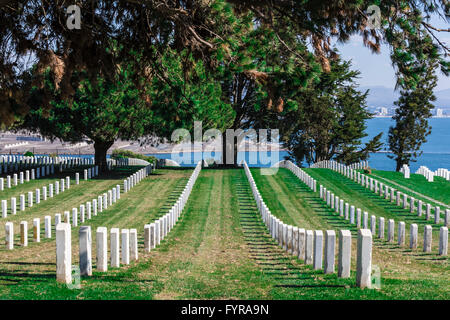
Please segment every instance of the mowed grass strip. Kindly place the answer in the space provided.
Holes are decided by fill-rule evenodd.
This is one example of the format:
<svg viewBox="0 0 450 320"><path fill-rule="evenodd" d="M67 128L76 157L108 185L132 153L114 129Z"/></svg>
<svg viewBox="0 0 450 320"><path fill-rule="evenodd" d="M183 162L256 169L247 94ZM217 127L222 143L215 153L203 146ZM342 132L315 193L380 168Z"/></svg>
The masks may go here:
<svg viewBox="0 0 450 320"><path fill-rule="evenodd" d="M392 202L378 195L366 188L340 174L329 169L316 169L304 169L308 174L317 180L318 186L321 184L333 193L356 208L360 208L363 212L367 211L369 216L374 215L378 217L384 217L386 222L390 219L394 219L397 223L401 221L405 223L408 230L411 223L416 223L423 234L423 229L425 225L432 225L434 233L438 232L440 227L444 225L442 220L440 224L434 224L434 217L427 221L424 211L421 217L417 216L417 212L411 213L409 209L404 209L396 205L395 201Z"/></svg>
<svg viewBox="0 0 450 320"><path fill-rule="evenodd" d="M9 260L11 270L6 270L7 264L0 264L0 291L3 298L48 299L269 299L395 299L448 298L448 279L442 280L447 271L440 269L438 273L426 266L417 272L423 274L421 279L412 277L407 270L396 264L403 277L393 277L394 269L385 274L386 267L382 264L382 290L359 289L355 285L355 273L348 279L338 279L336 274L324 275L321 270L314 271L295 257L289 255L280 249L269 236L258 214L244 171L240 170L203 170L198 178L182 216L175 227L158 248L147 254L140 253L140 259L129 266L102 273L95 272L93 276L82 280L82 290L71 290L55 282L54 252L55 248L48 244L48 252L41 251L42 257L36 257L36 251L30 253L27 259ZM136 203L140 201L154 201L155 206L169 206L170 199L176 198L190 172L169 170L145 179L142 183L152 183L150 179L163 180L170 177L174 179L171 190L164 191L158 182L142 191L137 186L120 200L128 201L128 197L138 199L125 206L145 209ZM121 219L116 220L106 212L93 219L91 225L103 225L93 220L99 218L110 219L112 225L121 227ZM155 210L141 219L149 222L161 214L161 210ZM126 216L135 214L138 220L142 213L127 211L120 213ZM385 263L374 256L376 263ZM132 219L125 219L128 225ZM393 263L392 259L387 259L389 263Z"/></svg>
<svg viewBox="0 0 450 320"><path fill-rule="evenodd" d="M441 177L434 176L434 182L428 182L424 176L419 174L411 174L409 179L404 178L403 174L400 172L376 170L372 170L372 174L367 175L372 176L376 179L402 192L433 205L438 205L442 207L442 205L436 202L416 194L412 193L408 190L405 187L425 196L443 203L450 206L450 182ZM393 185L390 181L397 183Z"/></svg>
<svg viewBox="0 0 450 320"><path fill-rule="evenodd" d="M406 239L406 245L402 247L394 243L389 243L374 236L373 265L380 269L382 286L381 293L390 299L427 299L450 298L450 293L448 285L450 271L449 258L437 256L438 239L434 236L433 243L433 253L422 253L422 237L420 233L418 249L409 250L409 230L407 230ZM304 185L293 173L286 169L280 168L277 174L272 176L261 176L258 169L252 169L252 174L264 200L273 214L288 223L283 217L292 217L293 225L308 229L318 229L322 230L333 229L338 233L340 229L347 229L351 231L353 236L352 252L352 270L356 270L356 239L357 229L325 205L324 201L316 202L317 196ZM309 206L312 210L298 209L298 205ZM270 186L281 186L282 193ZM303 198L306 202L297 201L299 197ZM308 217L297 217L301 215L308 215ZM387 233L387 223L385 227Z"/></svg>
<svg viewBox="0 0 450 320"><path fill-rule="evenodd" d="M123 299L127 297L132 286L121 290L113 285L121 285L115 275L116 273L120 279L122 273L126 274L129 267L111 269L106 273L95 273L96 239L95 235L97 227L104 226L108 228L108 240L111 227L124 228L138 228L138 238L140 254L143 250L143 228L145 223L150 223L165 213L171 201L180 194L192 170L178 171L159 170L155 173L143 180L129 192L121 195L121 199L115 204L83 224L91 226L93 246L92 248L94 277L82 279L82 290L69 290L66 286L56 283L55 245L54 230L52 239L43 239L43 225L41 225L41 243L35 243L29 238L29 246L24 248L17 247L12 251L0 250L0 281L0 296L9 299L83 299L87 298L104 299ZM78 265L78 237L79 227L72 229L72 265ZM139 297L139 289L134 293ZM14 283L14 288L8 285Z"/></svg>
<svg viewBox="0 0 450 320"><path fill-rule="evenodd" d="M416 213L410 213L408 209L404 209L397 206L395 202L391 202L383 198L371 191L334 171L327 169L303 169L309 174L316 179L319 185L321 184L333 193L351 205L355 205L355 208L361 208L362 212L367 211L369 216L369 225L371 215L377 216L377 227L379 222L378 217L385 217L385 239L387 234L388 219L394 219L395 223L395 227L394 231L395 239L395 243L388 243L382 240L375 239L382 247L402 251L404 255L408 255L414 257L413 251L403 248L409 248L410 232L410 226L413 222L418 225L418 251L423 245L424 226L431 225L433 229L432 252L431 257L426 258L426 260L433 261L442 261L440 260L448 261L449 259L435 256L438 251L439 239L439 230L443 223L438 224L434 224L434 219L427 221L424 213L420 218ZM405 221L406 230L405 239L405 247L398 246L396 243L398 234L398 222ZM347 225L351 226L352 233L356 234L356 230L355 226L350 224L331 210L332 214L337 217L340 221L344 220ZM423 257L416 257L416 259L423 259ZM325 201L321 202L325 205ZM296 176L291 173L292 176Z"/></svg>
<svg viewBox="0 0 450 320"><path fill-rule="evenodd" d="M148 291L148 297L155 299L328 299L382 296L379 292L372 290L361 290L354 286L354 279L339 279L334 275L326 275L298 263L296 259L282 251L269 236L258 215L248 182L242 170L203 170L198 179L181 220L160 247L150 254L150 262L137 265L131 272L141 281L141 288Z"/></svg>
<svg viewBox="0 0 450 320"><path fill-rule="evenodd" d="M41 198L42 196L42 187L46 185L48 190L48 184L53 184L57 181L64 179L69 175L71 179L71 187L75 180L75 174L76 172L80 173L80 184L84 183L83 176L83 170L89 167L79 167L71 169L65 169L60 173L58 168L55 166L55 174L51 175L47 175L38 179L32 180L26 182L25 177L25 171L24 174L24 183L20 185L20 177L18 173L18 185L14 187L13 181L13 177L11 173L11 188L7 188L7 182L5 177L4 180L4 190L0 192L0 200L8 200L8 213L10 213L10 203L11 197L17 197L17 205L21 204L19 198L21 194L27 195L29 191L34 192L37 188L41 188ZM28 201L27 197L25 201ZM30 175L31 178L31 172Z"/></svg>
<svg viewBox="0 0 450 320"><path fill-rule="evenodd" d="M64 211L70 211L70 216L72 221L72 209L76 208L80 211L79 206L82 204L86 205L86 202L91 201L109 190L118 184L121 184L121 193L123 193L123 180L141 167L123 167L121 168L87 181L83 181L78 185L75 184L75 180L71 181L70 189L66 188L64 192L60 192L57 196L55 192L53 198L48 197L46 201L42 201L42 189L41 192L41 200L40 204L36 204L35 193L34 194L34 202L31 208L27 206L25 211L20 211L19 206L20 202L17 198L17 211L16 215L8 214L7 218L2 218L2 226L0 229L0 238L4 239L5 233L4 223L13 221L15 230L15 239L18 244L19 239L20 221L28 221L28 228L32 231L32 223L34 218L40 218L42 231L44 226L44 218L47 214L52 217L52 225L54 229L54 217L56 213L60 213L63 219Z"/></svg>

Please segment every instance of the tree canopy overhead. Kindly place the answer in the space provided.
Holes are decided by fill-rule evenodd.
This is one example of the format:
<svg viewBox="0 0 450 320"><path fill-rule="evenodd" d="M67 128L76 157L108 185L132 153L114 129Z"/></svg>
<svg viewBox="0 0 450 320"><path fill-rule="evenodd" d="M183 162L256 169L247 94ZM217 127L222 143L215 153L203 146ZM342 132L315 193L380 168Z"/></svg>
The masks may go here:
<svg viewBox="0 0 450 320"><path fill-rule="evenodd" d="M257 124L249 122L252 114L261 110L282 112L286 108L298 108L295 97L300 90L317 82L322 72L330 73L339 55L331 45L332 38L345 43L354 34L361 35L364 43L371 51L378 52L383 41L390 46L391 56L397 77L397 85L403 97L420 94L414 92L422 90L422 96L430 101L437 68L448 75L448 48L435 34L449 30L440 30L429 23L432 15L448 16L450 6L447 0L396 0L376 1L352 0L343 1L313 0L298 1L288 0L149 0L93 1L32 0L28 1L7 1L0 8L1 27L0 33L0 124L10 124L30 110L30 95L32 88L45 89L46 77L49 73L55 90L41 90L41 109L48 110L55 106L55 91L59 100L70 106L74 103L81 83L87 79L94 87L99 79L117 85L121 82L120 67L126 64L130 69L130 80L138 91L149 82L153 90L144 99L150 100L152 121L159 118L167 129L187 124L188 120L206 116L210 126L235 128ZM81 29L69 29L66 24L68 16L66 8L75 3L81 10ZM373 29L367 8L375 3L380 10L380 25ZM146 128L145 134L156 133L167 137L168 130L154 126ZM414 112L414 117L427 118L427 111ZM214 105L214 114L204 107L210 103ZM407 108L407 103L398 101L399 109ZM422 103L416 110L431 107ZM423 91L424 80L429 82L428 87ZM207 86L201 90L199 83Z"/></svg>
<svg viewBox="0 0 450 320"><path fill-rule="evenodd" d="M75 92L70 80L73 72L84 70L92 80L98 75L114 79L117 65L133 51L142 52L142 64L148 68L138 68L140 72L147 72L147 76L165 76L164 71L156 64L160 56L169 48L178 51L189 50L195 58L203 60L206 67L214 69L222 63L228 64L239 58L239 40L243 31L251 26L238 19L244 15L250 15L251 20L261 25L272 27L281 44L287 45L283 38L286 30L308 40L312 45L314 55L324 71L330 71L330 61L335 55L329 44L332 37L344 42L353 34L361 34L366 45L374 51L378 51L381 40L391 45L399 82L414 85L416 66L427 59L428 55L440 52L442 56L449 53L448 48L433 35L440 30L430 25L428 19L431 14L449 14L449 3L444 0L416 0L400 1L391 0L374 2L380 7L381 25L380 29L370 29L366 10L373 2L360 0L344 1L240 0L182 1L178 0L126 1L74 1L81 9L81 30L66 27L68 2L60 0L33 0L29 1L9 1L1 7L0 14L2 25L0 32L0 91L2 122L9 122L14 113L26 109L21 77L31 66L31 62L37 63L41 72L49 66L55 74L55 84L61 87L62 93L69 100ZM110 50L112 41L131 50L117 52ZM441 58L440 63L443 71L448 72L448 64ZM431 43L425 49L421 49L421 43ZM405 58L409 59L405 66Z"/></svg>

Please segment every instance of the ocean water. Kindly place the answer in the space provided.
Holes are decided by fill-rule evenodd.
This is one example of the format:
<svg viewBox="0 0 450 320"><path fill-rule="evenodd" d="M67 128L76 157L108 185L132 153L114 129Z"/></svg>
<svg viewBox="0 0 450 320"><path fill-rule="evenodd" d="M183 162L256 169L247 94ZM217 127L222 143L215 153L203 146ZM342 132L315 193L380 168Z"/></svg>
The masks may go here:
<svg viewBox="0 0 450 320"><path fill-rule="evenodd" d="M450 169L450 118L432 118L428 120L432 128L431 134L427 138L427 142L422 145L421 149L423 152L421 156L416 159L416 162L411 162L410 165L411 171L414 172L422 165L427 166L430 170L435 170L439 168L445 168ZM384 150L388 151L388 142L387 144L389 127L396 123L390 118L374 118L367 121L367 131L368 136L363 140L364 143L368 141L379 133L383 132L382 140L385 144ZM388 158L388 153L377 153L370 155L369 164L372 168L383 170L395 170L395 161Z"/></svg>
<svg viewBox="0 0 450 320"><path fill-rule="evenodd" d="M268 152L247 151L238 152L237 162L240 163L244 158L250 167L269 167L273 164L279 161L284 160L285 156L289 156L287 151L273 152L268 151ZM148 156L153 156L159 159L171 159L177 162L182 166L193 166L202 159L202 152L190 152L192 153L179 154L175 153L171 154L170 153L158 154L145 154ZM203 159L207 160L209 159L213 159L218 162L222 156L222 152L203 152Z"/></svg>
<svg viewBox="0 0 450 320"><path fill-rule="evenodd" d="M427 138L427 142L423 144L421 149L423 153L416 162L410 162L411 171L414 172L422 165L426 166L432 170L440 168L445 168L450 169L450 118L430 118L429 122L432 128L432 132ZM369 165L373 168L381 170L395 170L395 161L388 158L388 145L387 143L389 127L395 123L391 118L374 118L367 121L367 131L368 136L364 138L362 142L364 143L383 131L382 142L385 143L383 152L370 154ZM260 153L253 151L249 152L238 152L238 162L245 159L250 166L254 166L267 167L276 162L282 160L288 155L287 151ZM166 153L162 154L147 154L155 157L159 159L172 159L178 162L183 166L192 166L202 158L200 153L191 153L183 155ZM216 160L221 159L221 152L214 153L208 152L204 152L203 158L208 159L212 158ZM92 155L79 155L82 157L92 157ZM309 166L306 162L302 166ZM182 164L181 158L185 158Z"/></svg>
<svg viewBox="0 0 450 320"><path fill-rule="evenodd" d="M429 121L432 128L432 132L427 138L428 141L422 145L423 154L414 162L410 162L411 171L414 172L422 165L426 166L432 170L440 168L445 168L450 169L450 118L431 118ZM385 145L382 153L374 153L370 154L369 165L373 168L381 170L395 170L395 161L388 158L388 147L387 140L389 127L395 123L391 118L374 118L367 121L367 137L363 139L363 144L381 132L383 132L382 141ZM282 160L289 154L285 151L281 151L277 154L268 152L267 155L252 151L238 152L238 162L245 159L250 166L255 166L268 167L272 163ZM170 154L147 154L160 159L172 159L180 163L183 157L185 163L181 163L182 166L191 166L198 161L201 157L200 153L191 153L186 155ZM202 154L204 159L212 158L218 161L221 157L221 152L209 153ZM303 166L308 166L304 162Z"/></svg>

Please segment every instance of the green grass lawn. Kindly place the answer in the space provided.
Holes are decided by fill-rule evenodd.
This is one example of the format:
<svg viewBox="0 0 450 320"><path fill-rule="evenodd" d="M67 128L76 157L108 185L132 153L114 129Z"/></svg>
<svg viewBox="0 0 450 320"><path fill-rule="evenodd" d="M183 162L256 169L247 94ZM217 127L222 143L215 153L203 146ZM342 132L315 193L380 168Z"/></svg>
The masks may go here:
<svg viewBox="0 0 450 320"><path fill-rule="evenodd" d="M372 174L367 176L372 176L378 180L403 192L415 197L416 199L420 199L428 203L435 205L440 205L416 194L413 194L406 189L390 183L388 180L395 182L395 183L413 190L421 194L443 203L450 206L450 182L440 177L435 176L433 182L428 182L423 175L415 174L411 174L409 179L405 179L401 172L390 171L372 170Z"/></svg>
<svg viewBox="0 0 450 320"><path fill-rule="evenodd" d="M336 274L326 275L305 265L299 260L281 250L270 237L258 214L245 173L242 169L230 170L204 169L200 174L180 219L175 227L158 248L147 254L143 253L143 227L166 212L174 202L184 187L192 169L178 170L160 170L145 179L128 193L122 195L121 200L88 222L93 232L93 243L94 273L92 277L83 277L81 290L70 290L55 281L55 239L36 244L31 242L29 248L18 248L13 251L0 250L0 297L7 299L424 299L449 298L448 277L448 260L439 260L435 255L425 255L418 252L410 253L393 245L374 250L374 263L380 266L382 278L382 290L360 289L355 286L355 273L348 279L339 279ZM276 176L259 176L257 170L251 170L263 196L273 213L288 223L299 224L316 229L342 228L346 225L334 216L287 170L280 170ZM95 270L95 230L98 226L138 229L140 261L101 274ZM73 230L73 262L77 263L77 230Z"/></svg>
<svg viewBox="0 0 450 320"><path fill-rule="evenodd" d="M449 258L436 256L438 236L435 231L433 239L433 254L426 254L421 251L421 246L415 250L410 250L408 245L401 247L394 243L390 244L374 237L373 264L380 267L382 280L382 292L391 299L414 299L440 297L450 298L450 292L448 287L449 275ZM261 176L258 169L251 169L252 174L265 201L272 213L287 223L308 229L333 229L337 231L341 229L351 230L354 238L352 248L356 250L356 228L325 205L325 203L317 197L317 193L310 191L293 173L281 167L277 174L272 176ZM345 186L345 180L340 180L340 175L330 170L322 169L305 170L315 178L319 178L319 182L328 186L333 186L339 196L349 197L361 206L374 209L368 213L388 217L394 217L398 222L398 214L391 211L389 207L383 208L382 204L377 204L379 198L367 198L359 192L352 190L352 186ZM433 293L428 292L427 285L438 291ZM409 244L409 233L407 232L405 243ZM353 271L355 268L355 260L353 259ZM419 245L422 239L419 234ZM355 257L355 251L351 257Z"/></svg>
<svg viewBox="0 0 450 320"><path fill-rule="evenodd" d="M89 286L84 290L69 290L55 281L55 250L54 227L52 239L44 239L43 226L41 222L41 243L34 243L29 233L29 247L16 246L12 251L7 251L3 245L0 250L0 293L0 297L11 299L64 299L68 298L77 299L80 292L89 293ZM93 246L92 251L95 264L95 234L97 226L105 226L109 229L113 227L122 228L138 228L139 242L139 248L143 251L143 226L160 217L169 209L183 189L189 177L191 170L169 172L165 170L158 170L154 174L143 180L127 193L121 193L121 199L115 204L83 224L92 227L93 237ZM82 192L78 191L74 196L73 201L84 202L87 192L90 196L97 192L106 191L109 186L113 186L124 179L121 179L137 169L128 170L122 169L106 179L95 181L90 184L91 189L85 186ZM79 227L72 229L72 237L73 265L78 264L78 235ZM101 285L96 292L95 299L116 298L116 289L103 296ZM102 282L113 274L125 272L127 268L121 268L102 275L98 283ZM41 212L35 212L34 216L46 214L45 208L41 208ZM129 287L119 294L121 298L132 287ZM20 241L17 235L16 244ZM95 280L91 283L95 286Z"/></svg>
<svg viewBox="0 0 450 320"><path fill-rule="evenodd" d="M4 190L0 192L0 200L8 200L8 207L10 210L10 203L11 197L17 197L17 205L19 205L19 198L21 194L27 195L29 191L35 192L37 188L41 189L41 199L42 197L42 187L46 185L48 190L48 184L53 184L57 181L64 179L69 175L71 179L71 186L75 185L75 172L80 172L80 184L84 182L82 172L84 167L81 167L77 169L70 169L64 170L60 173L58 172L53 175L46 176L42 178L33 180L26 182L24 178L24 184L20 184L19 179L18 180L18 185L16 186L13 185L13 181L11 178L11 188L6 188L6 178L4 184Z"/></svg>
<svg viewBox="0 0 450 320"><path fill-rule="evenodd" d="M41 200L40 204L36 204L36 200L34 198L34 205L30 208L27 203L25 211L19 211L20 198L17 195L17 212L15 216L11 214L10 202L8 199L8 217L2 219L2 223L13 222L15 227L17 242L19 238L19 225L21 221L27 221L29 229L32 230L32 222L34 218L41 218L41 228L43 228L44 221L44 217L49 214L52 218L52 225L54 222L54 217L57 212L63 216L64 211L70 211L74 208L79 208L80 205L98 197L120 183L123 193L123 180L138 169L137 168L127 167L123 167L111 173L86 181L80 181L79 185L75 185L75 179L71 180L71 185L70 190L66 188L64 192L60 192L57 196L55 192L53 198L48 197L46 201L42 201L42 189L41 192ZM50 179L34 182L30 182L30 184L48 185L50 183L54 183L57 179ZM4 228L0 228L0 238L4 239L5 232ZM65 177L69 173L65 172L60 177ZM27 193L26 195L26 204L28 200ZM34 191L34 188L27 191Z"/></svg>
<svg viewBox="0 0 450 320"><path fill-rule="evenodd" d="M381 197L368 189L338 173L329 169L304 169L308 174L317 180L317 190L321 184L333 193L349 204L368 212L369 216L374 215L378 217L384 217L387 225L387 219L393 219L397 222L404 221L408 229L410 224L414 223L417 224L422 234L424 226L428 224L433 226L433 230L437 234L444 221L438 224L434 224L434 217L427 221L424 213L421 217L417 216L417 212L411 213L409 209L404 209L396 205L396 203ZM443 217L442 211L440 216ZM423 210L426 209L424 205Z"/></svg>

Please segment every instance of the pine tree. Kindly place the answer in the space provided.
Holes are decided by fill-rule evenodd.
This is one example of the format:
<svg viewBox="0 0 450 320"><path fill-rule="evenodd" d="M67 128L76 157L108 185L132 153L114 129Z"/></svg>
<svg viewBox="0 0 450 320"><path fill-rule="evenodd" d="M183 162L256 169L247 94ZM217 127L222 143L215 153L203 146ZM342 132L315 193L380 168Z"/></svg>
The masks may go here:
<svg viewBox="0 0 450 320"><path fill-rule="evenodd" d="M323 160L334 159L347 163L347 164L367 158L369 153L379 150L381 146L380 139L382 134L378 135L365 145L361 147L362 139L367 136L365 132L366 126L365 121L373 116L366 109L366 97L368 92L362 93L356 90L355 78L359 75L359 71L351 71L351 63L337 59L330 63L330 72L321 74L318 81L310 83L307 87L297 92L295 108L287 108L284 112L278 113L274 112L266 124L280 128L283 140L290 153L291 158L300 163L304 160L309 163Z"/></svg>

